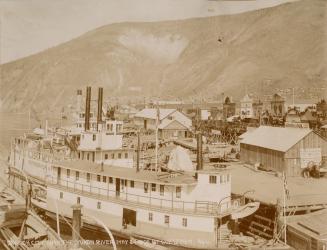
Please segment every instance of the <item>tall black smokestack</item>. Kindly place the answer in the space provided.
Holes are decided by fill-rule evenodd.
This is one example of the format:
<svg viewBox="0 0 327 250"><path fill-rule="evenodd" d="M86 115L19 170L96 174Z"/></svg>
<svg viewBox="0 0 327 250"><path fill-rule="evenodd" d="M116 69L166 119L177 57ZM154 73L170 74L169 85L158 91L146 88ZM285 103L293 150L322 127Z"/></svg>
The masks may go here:
<svg viewBox="0 0 327 250"><path fill-rule="evenodd" d="M87 87L86 92L86 97L85 114L85 131L89 130L90 128L90 113L91 97L91 87Z"/></svg>
<svg viewBox="0 0 327 250"><path fill-rule="evenodd" d="M202 135L200 126L201 116L201 111L198 107L197 109L196 116L196 129L197 147L197 165L196 170L201 170L203 169L203 165L202 148Z"/></svg>
<svg viewBox="0 0 327 250"><path fill-rule="evenodd" d="M79 89L77 91L77 97L76 102L77 100L76 107L77 112L80 112L81 111L82 101L82 91L83 90Z"/></svg>
<svg viewBox="0 0 327 250"><path fill-rule="evenodd" d="M103 89L101 86L98 90L98 106L97 121L97 130L99 129L99 125L102 121L102 113L103 97Z"/></svg>

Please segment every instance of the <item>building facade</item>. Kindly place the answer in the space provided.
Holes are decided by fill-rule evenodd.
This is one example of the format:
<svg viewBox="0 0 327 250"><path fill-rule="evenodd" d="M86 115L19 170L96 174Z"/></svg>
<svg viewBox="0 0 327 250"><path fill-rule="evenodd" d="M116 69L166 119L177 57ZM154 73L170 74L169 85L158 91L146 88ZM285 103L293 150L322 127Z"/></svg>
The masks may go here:
<svg viewBox="0 0 327 250"><path fill-rule="evenodd" d="M230 97L226 97L223 104L223 115L224 119L228 119L227 118L235 115L236 113L236 104L232 102L232 101Z"/></svg>
<svg viewBox="0 0 327 250"><path fill-rule="evenodd" d="M253 113L254 115L253 108L253 100L247 93L242 99L241 101L240 112L241 119L249 118L253 118Z"/></svg>
<svg viewBox="0 0 327 250"><path fill-rule="evenodd" d="M150 130L154 131L157 125L159 130L159 135L162 139L179 138L183 138L187 137L191 130L192 126L192 120L183 113L175 109L159 109L158 111L155 109L144 109L137 113L134 117L134 121L135 125L141 128L146 130ZM157 117L159 118L158 125L157 122Z"/></svg>
<svg viewBox="0 0 327 250"><path fill-rule="evenodd" d="M264 169L279 172L284 172L290 176L301 176L304 169L308 167L309 161L319 165L325 165L327 160L327 141L312 130L303 128L287 128L262 126L254 130L246 133L241 137L243 138L240 144L240 153L241 161L250 164L259 164Z"/></svg>
<svg viewBox="0 0 327 250"><path fill-rule="evenodd" d="M277 116L280 117L284 116L285 112L285 101L283 97L278 94L274 94L272 99L271 102L271 113L273 116Z"/></svg>

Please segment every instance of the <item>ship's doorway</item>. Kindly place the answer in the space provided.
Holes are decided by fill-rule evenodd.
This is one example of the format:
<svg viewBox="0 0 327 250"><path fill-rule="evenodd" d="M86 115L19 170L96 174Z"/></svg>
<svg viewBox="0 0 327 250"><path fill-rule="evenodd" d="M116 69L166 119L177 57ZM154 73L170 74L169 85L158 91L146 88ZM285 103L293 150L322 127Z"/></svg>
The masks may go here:
<svg viewBox="0 0 327 250"><path fill-rule="evenodd" d="M120 182L121 182L120 178L116 178L116 195L117 197L120 196Z"/></svg>
<svg viewBox="0 0 327 250"><path fill-rule="evenodd" d="M144 129L147 130L147 120L144 120Z"/></svg>
<svg viewBox="0 0 327 250"><path fill-rule="evenodd" d="M60 184L61 174L61 168L59 168L61 167L57 168L57 183Z"/></svg>
<svg viewBox="0 0 327 250"><path fill-rule="evenodd" d="M122 223L123 227L127 227L129 225L136 226L136 211L130 209L124 208L123 209L123 218Z"/></svg>

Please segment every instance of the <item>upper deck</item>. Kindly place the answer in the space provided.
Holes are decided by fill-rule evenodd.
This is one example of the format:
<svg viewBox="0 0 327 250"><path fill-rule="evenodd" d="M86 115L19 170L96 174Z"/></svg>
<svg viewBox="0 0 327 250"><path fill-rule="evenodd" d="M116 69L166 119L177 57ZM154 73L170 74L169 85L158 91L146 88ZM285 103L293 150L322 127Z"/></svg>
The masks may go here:
<svg viewBox="0 0 327 250"><path fill-rule="evenodd" d="M181 174L175 173L171 174L167 173L162 173L153 171L143 170L136 171L136 168L131 168L103 165L88 161L76 160L65 160L61 161L53 162L53 166L58 168L67 169L78 171L82 173L87 173L109 177L117 178L134 181L144 182L148 182L160 184L172 185L179 186L196 185L197 181L195 178L193 173L185 173Z"/></svg>
<svg viewBox="0 0 327 250"><path fill-rule="evenodd" d="M136 168L132 168L116 167L83 161L59 161L52 164L51 173L46 176L47 183L55 189L72 192L78 194L82 193L87 196L98 196L102 199L123 202L132 206L147 206L162 210L167 210L179 211L185 213L202 213L213 216L224 214L231 209L231 177L228 169L218 170L213 169L201 171L193 172L176 171L172 172L158 172L146 170L142 170L136 171Z"/></svg>

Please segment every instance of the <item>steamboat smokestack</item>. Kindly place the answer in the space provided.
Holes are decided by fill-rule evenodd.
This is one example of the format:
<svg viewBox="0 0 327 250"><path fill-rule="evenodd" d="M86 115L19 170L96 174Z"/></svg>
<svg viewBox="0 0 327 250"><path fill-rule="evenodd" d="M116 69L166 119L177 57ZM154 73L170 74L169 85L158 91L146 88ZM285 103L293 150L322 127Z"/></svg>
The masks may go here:
<svg viewBox="0 0 327 250"><path fill-rule="evenodd" d="M86 92L86 97L85 114L85 131L89 130L90 128L90 113L91 97L91 87L87 87Z"/></svg>
<svg viewBox="0 0 327 250"><path fill-rule="evenodd" d="M197 109L196 116L197 114L196 121L196 130L197 148L197 165L196 170L201 170L203 169L203 165L202 148L202 135L200 126L201 116L201 111L198 107Z"/></svg>
<svg viewBox="0 0 327 250"><path fill-rule="evenodd" d="M98 90L98 106L97 121L97 130L99 130L99 125L102 121L102 113L103 97L103 89L101 86Z"/></svg>
<svg viewBox="0 0 327 250"><path fill-rule="evenodd" d="M82 90L80 89L77 90L76 103L76 108L77 112L80 112L81 111L82 103Z"/></svg>

